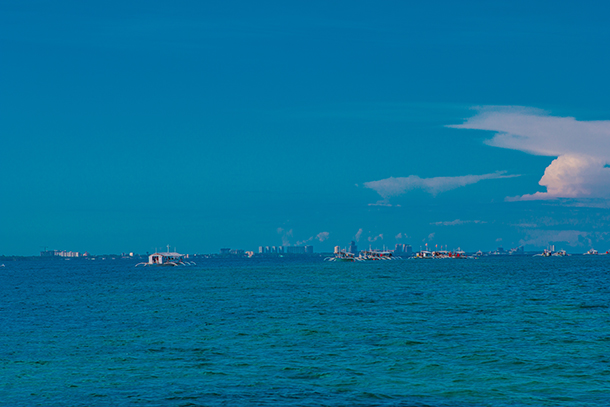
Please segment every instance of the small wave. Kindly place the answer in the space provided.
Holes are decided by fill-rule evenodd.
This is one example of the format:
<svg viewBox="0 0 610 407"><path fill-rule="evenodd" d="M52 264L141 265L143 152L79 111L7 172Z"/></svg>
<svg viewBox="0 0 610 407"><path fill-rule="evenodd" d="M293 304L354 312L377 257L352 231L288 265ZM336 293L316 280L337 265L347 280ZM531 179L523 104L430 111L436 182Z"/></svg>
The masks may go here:
<svg viewBox="0 0 610 407"><path fill-rule="evenodd" d="M602 304L582 304L578 307L581 309L607 309L608 307L608 305Z"/></svg>

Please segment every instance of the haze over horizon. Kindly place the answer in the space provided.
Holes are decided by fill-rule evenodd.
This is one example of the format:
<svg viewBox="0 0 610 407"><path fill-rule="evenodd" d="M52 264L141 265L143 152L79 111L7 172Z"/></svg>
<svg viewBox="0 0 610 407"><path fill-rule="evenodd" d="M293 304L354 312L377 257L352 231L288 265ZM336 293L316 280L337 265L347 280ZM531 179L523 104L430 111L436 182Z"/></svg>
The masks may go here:
<svg viewBox="0 0 610 407"><path fill-rule="evenodd" d="M610 111L608 63L609 6L603 2L500 1L496 2L331 2L229 1L218 3L144 1L99 3L26 1L0 3L0 131L2 135L0 255L37 255L44 247L92 253L148 252L168 244L184 253L216 253L222 246L253 251L260 246L313 244L316 253L357 240L360 247L446 245L471 251L525 246L526 250L540 250L551 243L570 252L610 250Z"/></svg>

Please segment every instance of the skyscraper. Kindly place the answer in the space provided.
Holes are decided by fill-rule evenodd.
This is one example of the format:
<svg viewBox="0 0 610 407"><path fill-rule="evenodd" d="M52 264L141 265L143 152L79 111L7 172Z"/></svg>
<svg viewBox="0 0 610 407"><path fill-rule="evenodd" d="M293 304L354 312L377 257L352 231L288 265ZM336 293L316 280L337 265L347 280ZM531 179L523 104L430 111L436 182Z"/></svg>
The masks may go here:
<svg viewBox="0 0 610 407"><path fill-rule="evenodd" d="M352 254L357 254L358 251L357 246L355 243L355 241L351 241L350 244L348 252Z"/></svg>

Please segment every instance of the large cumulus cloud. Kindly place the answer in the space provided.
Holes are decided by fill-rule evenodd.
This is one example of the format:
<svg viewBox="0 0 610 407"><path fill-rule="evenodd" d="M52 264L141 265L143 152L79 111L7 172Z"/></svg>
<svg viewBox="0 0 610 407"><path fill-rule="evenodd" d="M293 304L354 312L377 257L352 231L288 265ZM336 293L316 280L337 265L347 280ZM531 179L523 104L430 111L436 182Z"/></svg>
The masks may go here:
<svg viewBox="0 0 610 407"><path fill-rule="evenodd" d="M545 200L559 198L610 198L610 170L607 166L610 161L610 121L579 121L572 117L561 117L551 116L540 110L520 107L486 107L478 110L478 114L459 125L448 126L453 128L495 131L495 135L486 142L488 145L522 151L536 155L558 157L547 167L539 185L546 187L547 191L506 198L511 201L522 200Z"/></svg>

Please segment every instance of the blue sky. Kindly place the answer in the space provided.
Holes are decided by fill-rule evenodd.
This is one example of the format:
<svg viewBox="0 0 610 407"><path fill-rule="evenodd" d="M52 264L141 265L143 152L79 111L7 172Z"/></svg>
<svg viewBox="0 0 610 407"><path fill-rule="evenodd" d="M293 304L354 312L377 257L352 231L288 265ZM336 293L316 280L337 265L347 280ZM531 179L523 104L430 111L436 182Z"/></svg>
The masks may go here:
<svg viewBox="0 0 610 407"><path fill-rule="evenodd" d="M316 1L136 2L5 1L0 4L0 114L1 155L0 254L35 254L44 247L97 253L150 251L169 244L189 253L217 252L222 246L254 250L260 245L312 244L317 252L357 239L361 247L409 243L415 248L427 244L474 250L523 245L535 251L553 242L571 252L610 249L610 168L610 107L607 45L610 41L608 6L603 2L391 2Z"/></svg>

